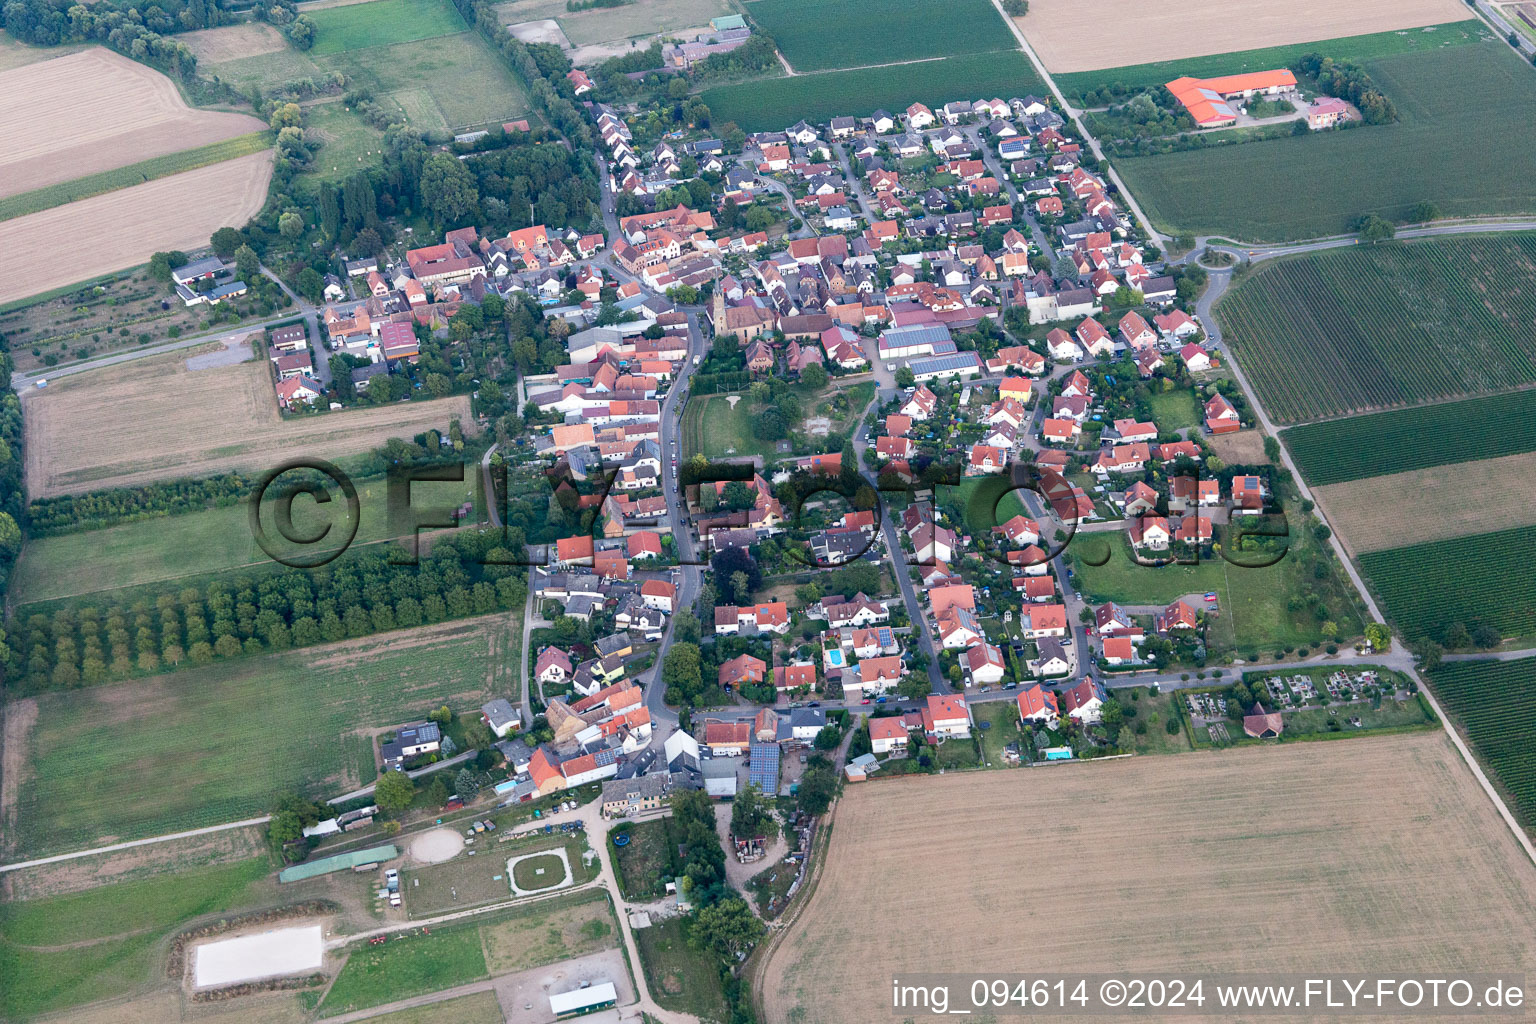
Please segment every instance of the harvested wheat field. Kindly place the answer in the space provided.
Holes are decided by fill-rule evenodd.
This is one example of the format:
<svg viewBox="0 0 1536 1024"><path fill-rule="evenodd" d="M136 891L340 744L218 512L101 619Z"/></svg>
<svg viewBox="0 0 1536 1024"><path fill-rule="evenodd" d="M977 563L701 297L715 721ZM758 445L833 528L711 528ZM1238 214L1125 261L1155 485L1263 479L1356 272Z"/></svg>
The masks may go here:
<svg viewBox="0 0 1536 1024"><path fill-rule="evenodd" d="M186 368L187 353L173 353L70 376L24 396L28 494L34 498L181 477L199 477L230 470L263 471L300 454L333 460L379 447L390 437L408 437L435 428L446 431L452 418L459 418L468 430L473 424L467 397L460 396L282 420L277 409L269 365L265 360L191 371Z"/></svg>
<svg viewBox="0 0 1536 1024"><path fill-rule="evenodd" d="M260 22L250 22L179 34L176 38L187 45L202 64L215 64L246 57L286 50L289 44L280 31L271 25Z"/></svg>
<svg viewBox="0 0 1536 1024"><path fill-rule="evenodd" d="M1511 529L1536 524L1536 453L1526 453L1493 459L1479 460L1316 487L1313 492L1331 524L1354 554L1403 547L1432 541Z"/></svg>
<svg viewBox="0 0 1536 1024"><path fill-rule="evenodd" d="M889 1021L892 975L925 973L1238 972L1333 972L1412 971L1422 978L1443 971L1517 972L1536 980L1536 871L1444 734L1437 731L1027 769L876 781L849 788L838 804L822 878L805 908L752 982L764 996L768 1023Z"/></svg>
<svg viewBox="0 0 1536 1024"><path fill-rule="evenodd" d="M243 225L263 207L272 170L273 152L269 150L156 179L0 223L0 303L60 288L147 262L155 251L204 247L218 227ZM59 239L88 240L89 244L60 245Z"/></svg>
<svg viewBox="0 0 1536 1024"><path fill-rule="evenodd" d="M186 106L171 78L99 46L71 55L0 72L0 94L28 99L0 107L0 136L7 144L0 152L0 196L12 195L266 128L258 118L243 114L199 110Z"/></svg>
<svg viewBox="0 0 1536 1024"><path fill-rule="evenodd" d="M1327 0L1293 0L1276 3L1234 3L1229 0L1180 0L1174 3L1147 3L1142 0L1032 0L1027 16L1015 20L1047 70L1060 73L1112 68L1445 23L1467 18L1467 7L1452 0L1352 0L1348 4Z"/></svg>

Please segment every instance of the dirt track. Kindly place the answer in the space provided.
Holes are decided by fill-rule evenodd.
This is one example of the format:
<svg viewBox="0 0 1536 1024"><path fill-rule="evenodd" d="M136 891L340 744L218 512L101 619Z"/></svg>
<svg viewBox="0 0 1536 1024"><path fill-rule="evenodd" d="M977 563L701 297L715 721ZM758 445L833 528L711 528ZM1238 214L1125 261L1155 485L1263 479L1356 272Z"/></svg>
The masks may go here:
<svg viewBox="0 0 1536 1024"><path fill-rule="evenodd" d="M187 106L169 77L101 47L0 72L0 93L13 99L0 110L0 137L7 141L0 153L0 198L266 128L258 118L242 114L198 110ZM78 257L84 246L69 246L72 256Z"/></svg>
<svg viewBox="0 0 1536 1024"><path fill-rule="evenodd" d="M1523 853L1442 732L1424 732L1051 767L871 782L848 790L839 802L824 877L763 972L767 1022L837 1024L890 1019L891 977L907 973L1155 971L1508 971L1536 977L1536 868Z"/></svg>
<svg viewBox="0 0 1536 1024"><path fill-rule="evenodd" d="M1452 0L1293 0L1289 2L1233 4L1230 0L1179 0L1175 3L1153 3L1137 0L1032 0L1027 17L1016 20L1048 71L1060 73L1131 66L1139 64L1452 22L1470 17L1467 7Z"/></svg>
<svg viewBox="0 0 1536 1024"><path fill-rule="evenodd" d="M263 206L272 170L273 152L264 151L85 199L0 223L0 303L80 282L147 262L155 251L204 247L213 232L222 226L243 226Z"/></svg>

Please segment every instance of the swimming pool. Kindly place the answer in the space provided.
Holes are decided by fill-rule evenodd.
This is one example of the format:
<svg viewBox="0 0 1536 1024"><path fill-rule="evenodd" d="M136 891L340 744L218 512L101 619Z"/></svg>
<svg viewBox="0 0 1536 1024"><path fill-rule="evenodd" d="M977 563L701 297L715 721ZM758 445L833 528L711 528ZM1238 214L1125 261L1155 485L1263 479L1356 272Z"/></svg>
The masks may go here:
<svg viewBox="0 0 1536 1024"><path fill-rule="evenodd" d="M825 660L828 667L833 668L840 668L844 666L845 661L843 651L837 647L824 652Z"/></svg>

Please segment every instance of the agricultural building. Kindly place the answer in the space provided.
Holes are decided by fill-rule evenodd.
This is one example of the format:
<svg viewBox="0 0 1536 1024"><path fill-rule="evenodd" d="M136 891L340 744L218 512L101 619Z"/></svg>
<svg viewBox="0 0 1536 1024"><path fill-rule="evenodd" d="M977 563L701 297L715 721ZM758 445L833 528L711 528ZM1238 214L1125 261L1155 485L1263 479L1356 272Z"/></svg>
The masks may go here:
<svg viewBox="0 0 1536 1024"><path fill-rule="evenodd" d="M1295 91L1297 83L1292 71L1282 69L1204 79L1182 77L1167 83L1167 88L1189 112L1201 128L1222 127L1236 123L1239 114L1229 101L1238 98L1248 98L1257 94L1270 99Z"/></svg>

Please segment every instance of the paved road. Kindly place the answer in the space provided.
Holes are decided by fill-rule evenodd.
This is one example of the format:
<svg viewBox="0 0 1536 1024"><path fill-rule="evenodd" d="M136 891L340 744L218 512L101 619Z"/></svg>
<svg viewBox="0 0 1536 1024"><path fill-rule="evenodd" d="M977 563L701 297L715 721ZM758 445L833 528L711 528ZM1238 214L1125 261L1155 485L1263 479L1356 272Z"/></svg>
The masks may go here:
<svg viewBox="0 0 1536 1024"><path fill-rule="evenodd" d="M328 389L332 386L332 375L329 363L329 353L326 347L326 337L321 334L317 307L309 303L295 292L273 272L263 266L262 274L277 285L290 300L294 302L304 320L310 341L311 355L315 378ZM339 309L348 310L362 304L363 300L355 300L339 305Z"/></svg>
<svg viewBox="0 0 1536 1024"><path fill-rule="evenodd" d="M1018 204L1019 195L1000 159L992 148L980 137L980 126L963 126L959 129L983 155L983 161L989 170L1004 187L1010 204ZM1030 206L1026 204L1024 208L1026 221L1033 241L1054 267L1055 252L1046 233L1037 220Z"/></svg>
<svg viewBox="0 0 1536 1024"><path fill-rule="evenodd" d="M1263 260L1362 244L1356 234L1330 236L1296 243L1261 244L1228 240L1223 236L1197 236L1194 250L1172 262L1177 265L1195 260L1201 251L1207 247L1255 262ZM1394 237L1399 240L1449 235L1515 232L1536 230L1536 218L1473 218L1399 228Z"/></svg>

